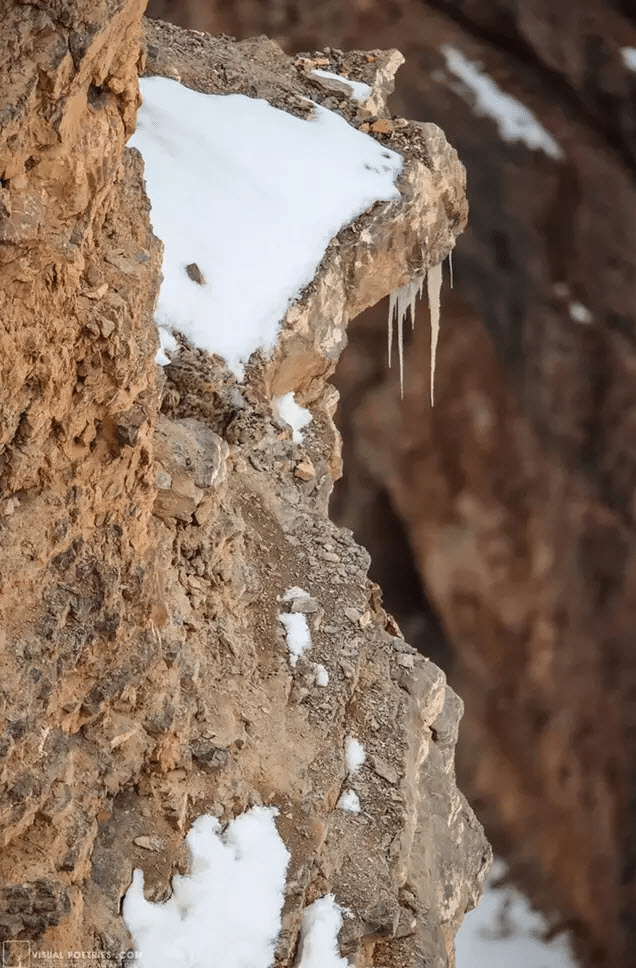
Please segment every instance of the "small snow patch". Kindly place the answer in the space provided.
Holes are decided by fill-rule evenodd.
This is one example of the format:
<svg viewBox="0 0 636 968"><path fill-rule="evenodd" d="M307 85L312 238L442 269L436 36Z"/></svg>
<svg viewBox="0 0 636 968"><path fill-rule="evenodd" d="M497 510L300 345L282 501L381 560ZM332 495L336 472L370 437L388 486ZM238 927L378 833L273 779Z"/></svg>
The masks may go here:
<svg viewBox="0 0 636 968"><path fill-rule="evenodd" d="M282 396L274 397L273 404L280 418L292 428L292 441L295 443L302 443L304 438L302 429L311 422L312 416L309 410L298 405L295 401L293 392L289 392Z"/></svg>
<svg viewBox="0 0 636 968"><path fill-rule="evenodd" d="M450 46L443 46L441 52L445 58L448 69L459 79L470 93L474 110L479 115L490 117L496 122L501 137L508 142L521 142L531 149L540 150L557 161L563 158L563 151L556 141L541 124L533 113L515 98L501 90L494 80L482 72L477 65L469 61L461 52Z"/></svg>
<svg viewBox="0 0 636 968"><path fill-rule="evenodd" d="M327 669L321 664L316 664L314 667L315 679L316 685L322 687L326 687L329 682L329 677Z"/></svg>
<svg viewBox="0 0 636 968"><path fill-rule="evenodd" d="M171 359L166 353L176 353L179 347L177 341L172 333L160 327L159 332L160 347L155 358L155 362L160 365L167 365L171 363Z"/></svg>
<svg viewBox="0 0 636 968"><path fill-rule="evenodd" d="M593 320L592 314L588 308L578 301L572 301L569 305L569 310L572 320L580 324L587 325L591 324Z"/></svg>
<svg viewBox="0 0 636 968"><path fill-rule="evenodd" d="M292 586L285 591L281 599L284 602L293 601L299 599L309 599L311 596L307 591L297 586Z"/></svg>
<svg viewBox="0 0 636 968"><path fill-rule="evenodd" d="M310 283L332 237L376 202L400 198L395 182L403 167L402 157L347 123L342 117L315 104L312 118L304 120L275 108L263 100L240 95L209 95L194 91L163 76L140 79L143 102L137 117L137 129L129 143L143 154L153 228L164 244L163 275L155 317L158 326L181 332L198 347L224 358L238 380L243 378L245 364L257 349L271 355L282 319L303 288ZM197 265L197 280L186 268Z"/></svg>
<svg viewBox="0 0 636 968"><path fill-rule="evenodd" d="M191 874L172 878L172 897L161 904L145 900L143 871L137 869L123 902L123 919L134 940L137 968L210 968L213 964L229 968L269 968L273 964L275 939L279 935L289 853L279 835L274 822L275 808L255 807L234 820L222 834L217 818L202 815L193 824L187 837L191 858Z"/></svg>
<svg viewBox="0 0 636 968"><path fill-rule="evenodd" d="M357 102L363 102L369 99L372 93L372 88L365 83L353 81L346 77L327 71L320 69L314 69L313 74L327 79L336 80L345 83L350 86L351 90L350 96Z"/></svg>
<svg viewBox="0 0 636 968"><path fill-rule="evenodd" d="M311 648L312 644L311 638L306 616L301 613L283 613L279 615L279 620L284 626L286 633L288 649L290 654L290 663L292 667L295 667L300 657Z"/></svg>
<svg viewBox="0 0 636 968"><path fill-rule="evenodd" d="M296 968L350 968L349 962L338 954L338 934L342 925L342 912L333 895L329 894L317 900L303 912L299 948L300 955Z"/></svg>
<svg viewBox="0 0 636 968"><path fill-rule="evenodd" d="M353 790L347 790L342 793L337 804L338 808L346 812L359 813L361 809L360 801L358 796Z"/></svg>
<svg viewBox="0 0 636 968"><path fill-rule="evenodd" d="M356 737L348 737L346 741L345 752L345 762L348 773L353 773L357 772L363 764L366 758L366 753L364 747Z"/></svg>
<svg viewBox="0 0 636 968"><path fill-rule="evenodd" d="M623 60L628 69L636 72L636 48L632 47L623 47L621 50Z"/></svg>

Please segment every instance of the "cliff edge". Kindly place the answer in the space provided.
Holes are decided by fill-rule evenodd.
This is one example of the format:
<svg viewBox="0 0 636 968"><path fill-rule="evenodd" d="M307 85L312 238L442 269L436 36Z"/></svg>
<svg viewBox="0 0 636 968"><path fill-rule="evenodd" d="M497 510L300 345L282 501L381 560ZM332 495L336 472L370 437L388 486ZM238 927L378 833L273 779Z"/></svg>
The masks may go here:
<svg viewBox="0 0 636 968"><path fill-rule="evenodd" d="M1 444L0 544L1 774L0 941L29 943L32 952L87 952L116 961L132 946L119 910L134 868L144 869L148 899L165 899L173 872L187 869L183 837L196 817L211 813L223 826L255 805L275 806L279 833L291 855L275 964L294 964L303 909L329 892L349 913L339 934L340 951L354 966L451 966L453 938L466 909L476 904L490 856L482 831L455 784L453 757L461 706L441 671L407 644L366 576L369 556L327 518L329 493L340 470L340 441L332 419L338 396L329 384L352 317L447 256L466 220L464 171L438 127L391 120L384 104L400 59L396 51L347 55L373 93L362 107L313 71L348 67L324 57L291 59L267 39L238 43L141 20L144 5L136 0L12 6L0 28L0 54L4 77L0 158ZM286 314L274 352L253 357L240 384L222 360L181 339L169 366L156 366L158 339L153 317L161 279L162 245L153 233L141 154L126 147L140 104L138 74L167 76L204 93L248 95L300 114L308 97L373 135L392 132L391 148L404 156L397 201L375 204L332 240L310 285ZM299 443L273 401L290 392L312 415ZM312 646L295 656L290 629L300 622ZM365 752L355 769L346 752L354 739ZM355 794L359 810L342 809L342 793Z"/></svg>

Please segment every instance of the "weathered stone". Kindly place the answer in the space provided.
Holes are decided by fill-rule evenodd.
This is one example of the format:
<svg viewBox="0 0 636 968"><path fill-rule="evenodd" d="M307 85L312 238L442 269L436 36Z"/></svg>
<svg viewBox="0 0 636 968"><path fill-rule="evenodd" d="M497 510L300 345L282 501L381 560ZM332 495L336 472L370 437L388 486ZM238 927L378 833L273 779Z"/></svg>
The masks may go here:
<svg viewBox="0 0 636 968"><path fill-rule="evenodd" d="M346 943L354 961L414 963L424 941L436 964L450 965L453 933L482 886L490 851L430 738L450 693L441 672L417 655L405 670L397 663L411 651L386 631L393 627L365 573L369 559L326 517L329 495L341 461L333 416L337 396L324 379L334 369L349 317L448 252L465 220L464 171L438 128L396 125L395 146L406 153L399 202L375 207L335 239L304 299L289 311L273 358L253 361L241 392L222 361L184 344L163 373L154 364L158 338L151 320L159 284L160 244L152 237L138 154L122 150L139 100L134 74L139 63L213 93L256 93L282 109L300 111L313 87L277 45L261 39L242 45L150 24L144 52L138 48L139 3L103 0L98 16L83 3L67 6L59 24L31 3L0 26L0 50L24 65L15 84L31 78L6 134L6 235L13 245L0 270L4 330L2 496L0 619L3 678L2 881L11 884L53 883L57 899L45 916L7 923L8 934L43 930L42 948L96 951L108 942L125 952L129 942L118 911L135 863L145 868L149 898L165 899L172 873L184 862L183 835L205 802L224 823L257 802L281 806L278 829L290 851L289 893L277 956L281 968L294 962L303 907L319 893L331 891L351 912ZM299 483L289 442L275 425L271 395L290 389L305 403L311 396L316 433L307 434L302 458L316 479ZM312 644L308 659L291 668L278 616L286 589L307 587ZM345 740L355 734L385 771L363 770L355 780L365 817L335 809L346 777ZM315 658L328 672L328 685L315 689ZM376 55L387 83L397 57ZM406 914L400 892L408 885L416 901ZM338 108L355 123L355 103ZM369 617L353 628L345 613ZM41 41L35 70L32 37Z"/></svg>
<svg viewBox="0 0 636 968"><path fill-rule="evenodd" d="M407 356L407 408L401 408L396 381L378 353L387 311L356 321L336 378L343 397L338 419L347 443L347 486L334 508L373 553L375 575L423 650L450 662L454 645L468 712L463 775L501 845L506 844L523 885L550 916L556 908L574 932L582 962L595 968L627 962L636 946L634 879L636 836L631 816L636 734L633 703L634 549L634 265L636 212L634 96L636 77L626 54L636 48L633 10L625 0L555 4L552 0L470 0L366 2L296 0L292 3L206 0L151 0L150 11L189 26L237 34L270 32L292 50L349 44L397 47L407 55L392 104L404 114L440 123L468 167L472 217L455 257L455 295L444 292L436 414L430 414L423 375L428 371L428 333L418 326ZM535 114L565 155L560 163L501 137L498 120L474 112L471 92L450 71L441 50L451 46ZM329 69L347 68L347 55L330 49ZM408 563L412 547L426 596ZM561 721L572 724L564 740Z"/></svg>
<svg viewBox="0 0 636 968"><path fill-rule="evenodd" d="M67 890L60 884L44 878L27 883L3 885L0 889L0 943L19 936L25 936L32 941L39 939L49 927L59 924L69 913L70 905Z"/></svg>

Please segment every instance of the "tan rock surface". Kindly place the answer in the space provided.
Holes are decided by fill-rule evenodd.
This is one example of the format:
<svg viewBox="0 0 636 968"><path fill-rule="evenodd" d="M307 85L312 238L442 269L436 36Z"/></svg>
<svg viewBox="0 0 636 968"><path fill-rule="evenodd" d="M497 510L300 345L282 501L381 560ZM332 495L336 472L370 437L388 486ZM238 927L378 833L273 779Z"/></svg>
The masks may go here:
<svg viewBox="0 0 636 968"><path fill-rule="evenodd" d="M339 517L373 553L375 572L394 608L405 616L427 655L436 629L436 653L449 669L454 658L467 708L463 781L498 848L507 851L514 877L551 919L572 930L580 961L595 968L631 963L636 945L636 830L634 801L636 750L634 631L636 624L634 340L636 188L634 178L636 74L629 63L636 45L634 6L626 0L555 3L551 0L391 0L291 0L152 0L149 9L188 25L229 30L243 36L266 29L290 50L351 46L398 47L406 57L392 105L398 113L439 123L467 167L472 219L455 252L455 296L444 290L435 413L430 412L427 397L428 335L419 325L407 354L405 406L400 405L396 374L384 366L385 309L354 323L335 379L343 397L338 417L347 457L347 491L338 497ZM499 122L474 106L474 94L449 69L441 49L450 45L537 118L560 147L560 160L503 138Z"/></svg>
<svg viewBox="0 0 636 968"><path fill-rule="evenodd" d="M164 373L153 364L158 339L151 317L158 289L160 246L150 231L140 157L122 148L134 121L140 5L121 1L98 8L77 2L55 21L33 6L21 7L0 30L0 46L29 80L36 38L48 38L38 66L42 83L27 82L14 125L3 130L0 154L6 208L1 275L3 325L2 624L2 823L0 939L28 939L44 950L126 951L130 944L119 910L134 867L144 868L149 897L165 897L172 873L185 865L183 836L193 818L208 811L226 822L255 802L279 806L278 828L292 855L277 962L292 965L303 907L328 890L354 913L341 933L341 948L355 966L452 965L452 938L465 910L476 902L490 854L482 832L455 785L452 754L461 707L440 671L406 644L367 577L368 555L326 517L327 499L340 466L339 438L332 419L336 396L324 379L334 368L349 317L408 278L409 265L433 264L446 254L465 221L462 168L437 128L404 126L410 146L401 203L375 207L335 240L313 283L290 313L272 361L257 360L239 388L220 361L186 345ZM281 107L297 105L308 84L302 68L265 40L242 46L153 27L141 61L212 92L250 89ZM314 647L291 668L281 621L282 594L292 584L306 588L313 600L306 611ZM293 388L314 416L303 445L295 445L272 411L271 395ZM356 776L346 778L344 743L352 734L364 744L369 758ZM346 779L362 803L360 815L336 809ZM329 672L328 686L316 685L316 662ZM68 193L68 171L87 192ZM56 139L39 123L55 117Z"/></svg>

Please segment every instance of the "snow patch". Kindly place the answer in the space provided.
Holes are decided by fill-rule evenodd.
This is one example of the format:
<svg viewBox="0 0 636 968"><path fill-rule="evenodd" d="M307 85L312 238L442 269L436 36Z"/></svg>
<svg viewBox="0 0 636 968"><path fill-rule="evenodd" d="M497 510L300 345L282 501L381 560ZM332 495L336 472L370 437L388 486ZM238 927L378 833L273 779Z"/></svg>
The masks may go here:
<svg viewBox="0 0 636 968"><path fill-rule="evenodd" d="M572 319L579 324L588 325L593 322L593 318L592 314L588 308L578 301L573 301L569 303L569 312Z"/></svg>
<svg viewBox="0 0 636 968"><path fill-rule="evenodd" d="M547 928L547 923L541 915L533 911L525 897L517 890L508 886L497 888L493 884L505 874L506 867L503 861L496 859L492 866L482 899L474 910L465 915L456 937L456 968L511 968L515 966L526 968L577 968L570 947L565 937L561 936L549 942L543 941L543 934Z"/></svg>
<svg viewBox="0 0 636 968"><path fill-rule="evenodd" d="M632 47L623 47L621 50L623 60L628 69L636 72L636 48Z"/></svg>
<svg viewBox="0 0 636 968"><path fill-rule="evenodd" d="M285 591L281 600L285 602L293 601L299 599L309 599L311 596L307 591L297 586L292 586Z"/></svg>
<svg viewBox="0 0 636 968"><path fill-rule="evenodd" d="M458 50L450 46L444 46L440 49L446 61L447 67L463 84L470 93L474 110L479 115L491 117L497 125L500 136L506 141L512 143L521 142L533 150L540 150L553 159L559 160L565 157L561 147L542 125L531 111L515 98L501 90L494 80L482 72L477 65L471 62Z"/></svg>
<svg viewBox="0 0 636 968"><path fill-rule="evenodd" d="M309 410L298 405L295 401L293 392L288 392L287 394L273 398L273 404L280 418L292 428L292 441L295 443L302 443L305 438L301 430L311 422L312 416Z"/></svg>
<svg viewBox="0 0 636 968"><path fill-rule="evenodd" d="M363 746L357 738L349 736L346 741L345 748L345 762L348 773L353 773L357 772L363 764L366 758L366 752Z"/></svg>
<svg viewBox="0 0 636 968"><path fill-rule="evenodd" d="M329 675L327 669L321 664L316 664L314 667L315 679L316 685L322 687L326 687L329 682Z"/></svg>
<svg viewBox="0 0 636 968"><path fill-rule="evenodd" d="M191 874L172 878L172 897L161 904L145 900L143 872L137 868L123 902L123 917L138 953L135 963L139 968L209 968L214 965L230 968L270 968L274 959L274 944L280 930L286 871L290 856L277 831L274 821L277 811L271 808L255 807L234 820L222 834L217 818L202 815L193 824L186 838L191 856Z"/></svg>
<svg viewBox="0 0 636 968"><path fill-rule="evenodd" d="M358 813L361 812L361 807L358 795L353 790L347 790L342 793L337 804L338 808L346 812Z"/></svg>
<svg viewBox="0 0 636 968"><path fill-rule="evenodd" d="M338 934L342 925L342 911L335 901L334 894L329 894L317 900L304 910L302 919L297 968L350 968L349 962L338 954Z"/></svg>
<svg viewBox="0 0 636 968"><path fill-rule="evenodd" d="M312 642L307 620L304 614L300 613L283 613L278 616L285 629L286 633L288 649L290 654L290 663L292 667L295 667L300 657L311 648Z"/></svg>
<svg viewBox="0 0 636 968"><path fill-rule="evenodd" d="M160 346L155 358L155 362L160 365L167 365L171 363L171 360L167 353L176 353L179 347L178 343L173 334L165 329L159 328L159 336Z"/></svg>
<svg viewBox="0 0 636 968"><path fill-rule="evenodd" d="M372 88L365 83L353 81L346 77L327 71L320 69L315 69L312 73L318 76L333 80L337 80L345 83L351 87L351 92L350 97L356 101L362 103L372 96Z"/></svg>
<svg viewBox="0 0 636 968"><path fill-rule="evenodd" d="M139 80L143 101L137 119L137 129L129 143L143 154L153 228L164 244L163 277L154 320L165 330L178 330L199 347L223 357L238 379L243 378L245 364L257 349L269 355L274 349L280 324L291 304L313 277L330 240L346 225L375 203L401 197L394 183L403 166L402 157L348 124L342 117L315 104L313 117L306 121L273 107L265 101L240 95L209 95L190 90L172 79L150 77Z"/></svg>

